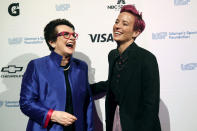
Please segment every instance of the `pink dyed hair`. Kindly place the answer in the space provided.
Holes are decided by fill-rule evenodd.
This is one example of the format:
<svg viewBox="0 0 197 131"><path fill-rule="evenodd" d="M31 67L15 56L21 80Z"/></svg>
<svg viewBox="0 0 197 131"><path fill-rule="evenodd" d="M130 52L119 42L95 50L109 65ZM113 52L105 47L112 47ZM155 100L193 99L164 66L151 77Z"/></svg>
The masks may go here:
<svg viewBox="0 0 197 131"><path fill-rule="evenodd" d="M139 13L134 5L125 5L121 8L120 13L125 12L131 13L131 14L135 16L136 20L135 18L134 29L134 31L138 31L143 32L143 31L145 27L145 23L143 19L142 18L142 13Z"/></svg>

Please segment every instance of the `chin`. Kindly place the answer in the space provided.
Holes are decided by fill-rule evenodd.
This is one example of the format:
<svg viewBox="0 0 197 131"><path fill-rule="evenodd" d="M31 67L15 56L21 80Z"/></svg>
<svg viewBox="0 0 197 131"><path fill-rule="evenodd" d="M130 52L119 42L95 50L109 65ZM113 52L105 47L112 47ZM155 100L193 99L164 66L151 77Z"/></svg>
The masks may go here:
<svg viewBox="0 0 197 131"><path fill-rule="evenodd" d="M117 42L118 43L122 41L119 39L115 39L113 40Z"/></svg>
<svg viewBox="0 0 197 131"><path fill-rule="evenodd" d="M117 41L121 41L121 38L115 37L114 36L114 40Z"/></svg>
<svg viewBox="0 0 197 131"><path fill-rule="evenodd" d="M69 54L73 54L74 52L74 48L70 49L65 50L65 53Z"/></svg>
<svg viewBox="0 0 197 131"><path fill-rule="evenodd" d="M71 55L75 52L73 50L72 52L68 52L67 54Z"/></svg>
<svg viewBox="0 0 197 131"><path fill-rule="evenodd" d="M74 52L68 52L65 54L70 55L74 54L72 53Z"/></svg>

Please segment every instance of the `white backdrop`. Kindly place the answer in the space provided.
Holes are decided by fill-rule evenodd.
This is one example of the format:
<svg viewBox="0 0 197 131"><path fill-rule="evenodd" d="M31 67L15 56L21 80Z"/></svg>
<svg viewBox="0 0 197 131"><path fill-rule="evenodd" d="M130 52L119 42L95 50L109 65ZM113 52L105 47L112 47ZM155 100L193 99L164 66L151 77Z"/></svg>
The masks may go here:
<svg viewBox="0 0 197 131"><path fill-rule="evenodd" d="M108 69L108 62L107 57L110 50L116 47L116 43L111 39L112 27L119 12L120 7L125 4L135 4L137 8L143 13L143 17L146 23L145 31L136 39L136 43L140 46L147 49L156 55L159 65L161 85L161 92L160 115L162 131L197 131L197 107L196 103L197 97L197 84L196 80L197 74L197 55L196 51L197 47L197 19L196 15L197 9L197 0L82 0L21 0L2 0L0 3L0 16L1 20L0 29L0 38L1 42L0 55L1 59L0 64L1 71L0 86L0 131L13 131L11 130L21 131L25 130L28 118L21 113L18 104L21 80L23 74L29 61L35 58L47 55L50 53L43 37L43 30L46 24L50 21L57 18L65 18L69 20L74 24L79 35L75 56L86 61L89 66L89 81L92 83L107 79ZM105 131L105 121L104 102L105 96L101 99L95 101L96 108L99 118L95 120L98 131Z"/></svg>

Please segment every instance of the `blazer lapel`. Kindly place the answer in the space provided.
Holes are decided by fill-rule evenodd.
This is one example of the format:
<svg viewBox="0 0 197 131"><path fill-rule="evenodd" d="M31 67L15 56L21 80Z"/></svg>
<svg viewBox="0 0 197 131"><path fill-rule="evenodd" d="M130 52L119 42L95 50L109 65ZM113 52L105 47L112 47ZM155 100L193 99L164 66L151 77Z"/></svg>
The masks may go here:
<svg viewBox="0 0 197 131"><path fill-rule="evenodd" d="M112 73L113 69L113 67L117 58L119 55L118 50L116 49L114 50L113 51L109 58L109 71L108 80L112 79L111 78Z"/></svg>

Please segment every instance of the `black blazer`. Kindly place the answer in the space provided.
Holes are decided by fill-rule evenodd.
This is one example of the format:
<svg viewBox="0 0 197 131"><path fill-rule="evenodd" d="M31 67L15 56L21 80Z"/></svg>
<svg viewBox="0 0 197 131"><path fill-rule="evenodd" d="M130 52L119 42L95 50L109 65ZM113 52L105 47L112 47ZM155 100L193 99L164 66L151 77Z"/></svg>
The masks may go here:
<svg viewBox="0 0 197 131"><path fill-rule="evenodd" d="M121 95L120 100L120 118L122 129L122 131L161 131L161 129L158 115L159 109L160 94L159 73L157 61L154 55L148 51L138 46L133 42L127 49L128 55L128 65L123 68L125 68L120 74L119 82L117 83L121 89L120 90ZM112 70L116 57L116 53L117 49L115 49L110 52L108 56L109 66L109 71L108 80L104 82L99 82L91 85L91 88L94 95L107 90L105 106L106 110L106 131L112 131L113 122L115 109L116 109L116 104L113 98L112 91L111 93L110 85Z"/></svg>

